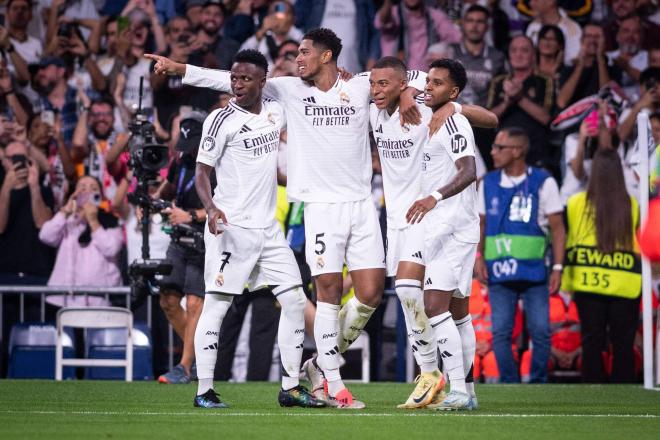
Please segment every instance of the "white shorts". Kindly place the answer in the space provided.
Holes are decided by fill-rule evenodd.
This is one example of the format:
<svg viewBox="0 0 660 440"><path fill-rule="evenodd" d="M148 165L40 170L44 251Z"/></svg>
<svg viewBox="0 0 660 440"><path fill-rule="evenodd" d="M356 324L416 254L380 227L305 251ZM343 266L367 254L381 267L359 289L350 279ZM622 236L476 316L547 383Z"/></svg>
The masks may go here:
<svg viewBox="0 0 660 440"><path fill-rule="evenodd" d="M264 286L290 286L302 284L298 266L278 223L274 221L270 227L263 229L250 229L232 225L225 226L225 230L222 234L214 235L209 232L207 224L205 228L205 268L204 272L205 286L206 293L222 293L234 295L240 295L246 287L252 291Z"/></svg>
<svg viewBox="0 0 660 440"><path fill-rule="evenodd" d="M319 203L315 202L305 203L304 210L306 249L306 260L313 276L325 273L341 273L345 262L349 271L372 268L385 268L385 258L380 227L375 207L370 197L363 200L352 202L330 203Z"/></svg>
<svg viewBox="0 0 660 440"><path fill-rule="evenodd" d="M396 276L399 262L402 261L412 262L417 264L424 265L424 226L421 224L414 224L400 229L388 228L386 240L386 258L387 276L390 277Z"/></svg>
<svg viewBox="0 0 660 440"><path fill-rule="evenodd" d="M465 298L470 296L471 290L473 269L477 250L477 243L469 243L460 241L451 235L439 235L426 238L425 243L426 258L425 256L426 268L424 286L424 290L431 290L452 291L455 298Z"/></svg>

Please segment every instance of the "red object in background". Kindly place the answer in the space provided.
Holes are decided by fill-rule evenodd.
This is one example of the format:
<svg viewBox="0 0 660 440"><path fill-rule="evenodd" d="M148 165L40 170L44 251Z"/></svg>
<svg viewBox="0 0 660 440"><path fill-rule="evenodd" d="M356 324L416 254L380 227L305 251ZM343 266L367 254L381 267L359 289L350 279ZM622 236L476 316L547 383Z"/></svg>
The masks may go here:
<svg viewBox="0 0 660 440"><path fill-rule="evenodd" d="M642 227L638 236L638 240L641 248L642 254L652 262L660 262L660 198L655 199L650 201L649 206L648 217L645 223Z"/></svg>

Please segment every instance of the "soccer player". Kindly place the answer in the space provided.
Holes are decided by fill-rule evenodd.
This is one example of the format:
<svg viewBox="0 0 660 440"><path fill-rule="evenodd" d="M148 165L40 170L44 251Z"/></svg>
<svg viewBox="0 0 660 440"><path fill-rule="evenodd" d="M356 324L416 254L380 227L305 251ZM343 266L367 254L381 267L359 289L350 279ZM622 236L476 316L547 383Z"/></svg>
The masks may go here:
<svg viewBox="0 0 660 440"><path fill-rule="evenodd" d="M339 371L339 353L343 352L355 341L380 302L384 288L385 258L377 215L371 199L371 160L368 133L370 92L367 74L360 74L347 81L338 77L337 60L342 48L340 39L331 30L319 28L305 34L299 48L297 61L300 77L280 77L267 80L263 95L281 102L286 112L288 137L287 154L287 193L291 201L305 202L304 213L307 261L315 278L318 297L315 324L315 339L318 357L305 363L304 367L312 383L312 391L334 406L346 408L364 408L364 403L354 399L342 381ZM155 72L183 75L183 83L227 91L229 86L229 73L174 63L166 58L150 55L156 61ZM416 83L402 94L400 108L406 122L420 123L413 96L423 90L423 72L413 71L410 76ZM355 287L355 295L341 308L342 270L345 260Z"/></svg>
<svg viewBox="0 0 660 440"><path fill-rule="evenodd" d="M438 369L437 354L437 344L424 309L423 293L421 287L424 274L424 237L422 227L413 228L406 222L406 214L409 208L421 194L422 149L427 137L432 111L422 103L419 107L422 117L421 125L400 125L398 113L401 92L407 88L406 65L396 57L385 57L376 62L371 72L370 81L373 102L370 107L370 123L380 158L387 215L387 242L386 255L387 277L396 276L395 289L403 310L410 344L421 373L417 380L417 385L405 403L401 404L399 408L421 408L440 398L434 397L444 389L444 378ZM447 102L439 109L445 119L459 111L472 123L478 126L491 128L497 125L498 119L493 113L476 106L461 106L453 102Z"/></svg>
<svg viewBox="0 0 660 440"><path fill-rule="evenodd" d="M300 273L292 252L275 218L276 195L277 155L281 130L284 124L284 112L279 103L261 99L268 66L265 56L254 50L243 50L236 55L231 72L231 87L234 97L224 109L215 110L205 120L197 158L196 187L200 199L206 210L208 228L205 228L205 264L204 273L206 294L194 341L199 383L193 406L208 408L227 408L213 388L213 377L221 323L231 304L233 296L242 294L246 282L252 291L263 285L270 286L281 307L278 337L283 376L278 400L281 406L324 407L327 403L316 398L298 383L304 335L304 310L306 298L302 290ZM214 168L218 183L212 196L210 175Z"/></svg>
<svg viewBox="0 0 660 440"><path fill-rule="evenodd" d="M473 132L468 121L463 115L455 114L448 119L440 131L428 139L423 148L422 194L426 196L414 202L405 216L411 224L418 223L423 219L424 231L425 272L424 297L425 310L435 334L443 364L450 382L450 392L442 402L426 406L441 410L475 409L474 384L470 383L470 390L466 384L466 376L470 376L470 367L466 375L465 366L472 365L475 349L475 339L469 311L469 298L474 264L480 232L477 205L475 149ZM433 110L455 100L467 83L466 72L460 62L449 59L440 59L431 63L425 90L425 104Z"/></svg>

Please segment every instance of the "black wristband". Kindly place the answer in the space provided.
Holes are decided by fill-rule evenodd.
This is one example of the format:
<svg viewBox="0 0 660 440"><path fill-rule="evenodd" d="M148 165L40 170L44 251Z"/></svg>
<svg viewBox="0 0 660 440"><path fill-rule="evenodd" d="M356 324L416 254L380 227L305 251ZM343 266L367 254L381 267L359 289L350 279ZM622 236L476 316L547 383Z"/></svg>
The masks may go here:
<svg viewBox="0 0 660 440"><path fill-rule="evenodd" d="M197 213L195 209L192 209L188 211L191 216L192 222L194 223L198 221L198 218Z"/></svg>

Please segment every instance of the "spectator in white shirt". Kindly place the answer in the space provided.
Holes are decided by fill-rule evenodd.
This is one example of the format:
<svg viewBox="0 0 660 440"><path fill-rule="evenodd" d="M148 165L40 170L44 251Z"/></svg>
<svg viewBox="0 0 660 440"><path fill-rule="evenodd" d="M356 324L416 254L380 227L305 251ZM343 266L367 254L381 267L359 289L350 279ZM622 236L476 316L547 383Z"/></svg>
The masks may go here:
<svg viewBox="0 0 660 440"><path fill-rule="evenodd" d="M565 37L564 60L564 64L568 65L572 65L574 60L578 57L581 45L581 40L582 30L578 23L568 17L565 11L559 8L556 0L530 0L530 6L536 18L529 24L526 31L526 35L532 39L536 45L538 42L538 35L541 28L544 25L550 24L558 26L562 31Z"/></svg>

